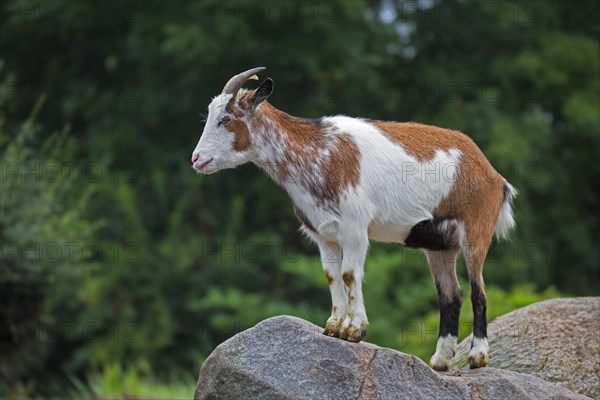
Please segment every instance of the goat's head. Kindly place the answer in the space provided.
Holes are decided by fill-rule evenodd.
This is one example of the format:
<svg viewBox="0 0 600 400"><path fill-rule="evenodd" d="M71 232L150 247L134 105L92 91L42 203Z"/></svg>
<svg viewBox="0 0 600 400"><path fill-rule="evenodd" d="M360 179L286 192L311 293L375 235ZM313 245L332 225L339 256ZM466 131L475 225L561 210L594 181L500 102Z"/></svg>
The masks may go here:
<svg viewBox="0 0 600 400"><path fill-rule="evenodd" d="M210 174L226 168L231 168L252 160L254 150L249 128L250 122L256 109L260 103L269 97L273 90L273 81L268 77L258 88L251 92L238 93L245 82L250 79L258 79L256 73L262 72L266 68L258 67L241 73L231 78L224 87L222 93L214 98L208 108L208 115L202 135L192 155L192 166L198 173Z"/></svg>

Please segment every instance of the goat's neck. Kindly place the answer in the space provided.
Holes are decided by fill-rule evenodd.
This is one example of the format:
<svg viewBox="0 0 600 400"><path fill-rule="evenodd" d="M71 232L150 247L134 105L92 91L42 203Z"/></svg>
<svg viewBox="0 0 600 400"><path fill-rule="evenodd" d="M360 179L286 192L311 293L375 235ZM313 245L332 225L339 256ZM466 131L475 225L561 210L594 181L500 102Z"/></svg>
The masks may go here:
<svg viewBox="0 0 600 400"><path fill-rule="evenodd" d="M314 173L314 159L319 151L325 146L326 137L321 130L320 120L308 120L292 116L275 108L265 101L257 110L251 124L256 150L256 158L254 162L277 182L283 185L296 181L297 174L309 174Z"/></svg>

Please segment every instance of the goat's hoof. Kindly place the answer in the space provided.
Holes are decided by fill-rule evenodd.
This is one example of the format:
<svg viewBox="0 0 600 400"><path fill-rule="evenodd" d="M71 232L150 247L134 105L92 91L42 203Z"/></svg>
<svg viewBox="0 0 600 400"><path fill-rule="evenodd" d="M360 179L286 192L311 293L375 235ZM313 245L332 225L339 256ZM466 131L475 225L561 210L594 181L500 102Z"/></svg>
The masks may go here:
<svg viewBox="0 0 600 400"><path fill-rule="evenodd" d="M348 335L347 340L353 342L357 342L357 343L363 340L366 335L366 330L362 328L351 326L348 330Z"/></svg>
<svg viewBox="0 0 600 400"><path fill-rule="evenodd" d="M442 372L449 370L456 352L457 337L449 335L447 336L440 336L437 343L435 352L431 358L429 365L432 369Z"/></svg>
<svg viewBox="0 0 600 400"><path fill-rule="evenodd" d="M333 337L339 337L339 331L338 326L337 324L333 324L327 323L324 329L323 333L328 336Z"/></svg>
<svg viewBox="0 0 600 400"><path fill-rule="evenodd" d="M480 352L474 353L472 351L468 358L468 362L470 369L474 369L478 368L487 367L489 363L489 358L488 354L483 352Z"/></svg>
<svg viewBox="0 0 600 400"><path fill-rule="evenodd" d="M469 353L468 362L471 369L479 368L483 367L487 367L489 363L489 355L488 357L489 346L488 342L486 338L479 338L475 337L473 340L471 349Z"/></svg>
<svg viewBox="0 0 600 400"><path fill-rule="evenodd" d="M440 372L447 372L449 369L450 368L446 365L442 365L430 364L428 365L434 370Z"/></svg>
<svg viewBox="0 0 600 400"><path fill-rule="evenodd" d="M434 370L440 372L445 372L449 370L450 369L450 365L447 363L436 361L435 361L432 359L429 364L430 367Z"/></svg>
<svg viewBox="0 0 600 400"><path fill-rule="evenodd" d="M342 321L332 317L328 319L324 328L324 332L323 333L328 336L339 338L340 333L340 329L342 322Z"/></svg>
<svg viewBox="0 0 600 400"><path fill-rule="evenodd" d="M432 357L429 363L429 366L436 371L443 372L448 371L450 368L451 363L451 359L440 355L436 352Z"/></svg>
<svg viewBox="0 0 600 400"><path fill-rule="evenodd" d="M348 326L343 326L339 333L339 338L352 342L360 342L366 335L366 329L351 325Z"/></svg>

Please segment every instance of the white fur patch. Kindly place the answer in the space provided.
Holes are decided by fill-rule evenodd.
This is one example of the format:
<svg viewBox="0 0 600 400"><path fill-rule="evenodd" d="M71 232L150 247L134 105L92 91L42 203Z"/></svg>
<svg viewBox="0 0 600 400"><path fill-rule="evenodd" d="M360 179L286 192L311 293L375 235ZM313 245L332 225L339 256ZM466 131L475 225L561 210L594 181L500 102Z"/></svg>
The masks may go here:
<svg viewBox="0 0 600 400"><path fill-rule="evenodd" d="M446 370L450 368L451 361L454 356L456 351L457 341L457 337L450 335L443 337L439 337L438 340L435 353L432 357L430 363L431 367L437 370Z"/></svg>
<svg viewBox="0 0 600 400"><path fill-rule="evenodd" d="M474 337L471 350L470 349L468 360L470 368L477 368L486 367L489 363L489 358L488 354L489 348L488 342L486 338L478 338Z"/></svg>
<svg viewBox="0 0 600 400"><path fill-rule="evenodd" d="M507 182L506 184L508 189L508 198L504 200L495 228L495 234L497 238L502 239L506 239L511 229L515 227L516 223L514 219L512 206L512 202L514 198L517 194L517 190L511 185Z"/></svg>
<svg viewBox="0 0 600 400"><path fill-rule="evenodd" d="M489 348L489 344L487 338L480 338L474 337L473 340L472 347L470 353L470 355L488 354Z"/></svg>
<svg viewBox="0 0 600 400"><path fill-rule="evenodd" d="M405 150L402 145L390 139L376 127L364 120L341 116L336 116L323 119L333 125L337 131L347 134L354 140L360 152L360 183L356 190L349 191L346 198L340 205L342 214L352 215L360 220L360 224L369 228L369 238L380 241L402 243L408 235L412 227L419 222L433 218L432 212L450 191L455 183L460 163L461 152L457 149L443 150L439 148L431 160L421 161Z"/></svg>
<svg viewBox="0 0 600 400"><path fill-rule="evenodd" d="M198 156L198 160L194 163L194 167L198 167L208 162L205 168L198 172L205 174L210 174L226 168L232 168L251 160L249 152L241 152L233 151L233 146L234 136L219 122L225 113L226 106L231 99L233 95L227 94L214 97L208 108L208 115L202 135L193 153Z"/></svg>

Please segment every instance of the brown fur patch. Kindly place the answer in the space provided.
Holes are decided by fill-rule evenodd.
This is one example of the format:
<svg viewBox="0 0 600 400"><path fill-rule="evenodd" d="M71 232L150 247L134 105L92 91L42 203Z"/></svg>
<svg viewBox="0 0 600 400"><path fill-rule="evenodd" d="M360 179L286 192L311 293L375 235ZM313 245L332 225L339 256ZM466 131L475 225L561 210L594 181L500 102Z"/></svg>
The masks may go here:
<svg viewBox="0 0 600 400"><path fill-rule="evenodd" d="M355 281L354 273L350 271L343 273L342 278L344 282L347 287L351 288Z"/></svg>
<svg viewBox="0 0 600 400"><path fill-rule="evenodd" d="M354 187L358 185L359 179L359 152L358 148L354 142L349 136L341 135L338 139L337 150L331 154L330 162L326 164L324 169L325 183L323 190L326 199L331 200L336 200L342 189L350 186Z"/></svg>
<svg viewBox="0 0 600 400"><path fill-rule="evenodd" d="M263 102L259 107L259 116L254 119L255 128L260 131L271 130L277 137L271 140L278 140L282 139L285 143L285 149L282 159L278 161L276 165L269 166L268 171L279 182L292 182L303 186L319 201L319 205L337 203L341 194L346 188L358 185L360 174L359 166L360 154L357 146L350 136L342 132L336 133L327 130L333 128L323 124L318 120L310 120L297 118L276 109L267 102ZM302 171L295 177L292 171ZM265 119L276 125L270 127ZM323 156L327 150L329 155Z"/></svg>
<svg viewBox="0 0 600 400"><path fill-rule="evenodd" d="M330 285L333 283L334 279L329 272L326 272L326 276L329 284Z"/></svg>
<svg viewBox="0 0 600 400"><path fill-rule="evenodd" d="M374 121L373 124L387 136L392 140L402 145L407 151L423 161L429 160L433 158L437 150L448 150L455 147L464 153L464 149L470 148L475 145L468 136L459 131L441 128L413 122L404 123L381 121Z"/></svg>
<svg viewBox="0 0 600 400"><path fill-rule="evenodd" d="M449 194L444 198L433 212L435 218L453 217L463 222L467 241L469 247L485 248L483 257L480 261L482 269L485 256L493 238L494 229L502 206L505 179L494 169L478 147L471 140L468 147L459 148L462 153L459 170L453 187Z"/></svg>
<svg viewBox="0 0 600 400"><path fill-rule="evenodd" d="M239 120L232 120L225 124L225 128L234 134L233 150L238 151L243 151L249 148L250 144L250 135L249 130L247 126L243 121Z"/></svg>
<svg viewBox="0 0 600 400"><path fill-rule="evenodd" d="M227 113L231 114L235 117L225 123L225 128L234 134L234 138L233 149L236 151L243 151L249 148L251 143L249 130L247 125L240 119L245 116L243 110L239 108L236 104L239 95L234 95L227 104L225 109Z"/></svg>
<svg viewBox="0 0 600 400"><path fill-rule="evenodd" d="M502 205L505 180L492 166L473 140L461 132L417 123L400 123L376 121L372 123L393 140L399 143L408 151L423 161L432 159L437 149L448 150L454 148L461 151L460 166L452 189L433 212L435 218L455 218L463 222L469 245L480 248L474 252L478 254L476 264L483 263L481 254L485 248L483 259L492 240L495 225Z"/></svg>

